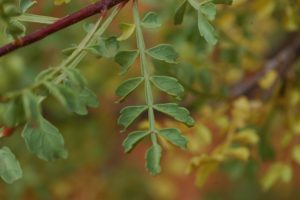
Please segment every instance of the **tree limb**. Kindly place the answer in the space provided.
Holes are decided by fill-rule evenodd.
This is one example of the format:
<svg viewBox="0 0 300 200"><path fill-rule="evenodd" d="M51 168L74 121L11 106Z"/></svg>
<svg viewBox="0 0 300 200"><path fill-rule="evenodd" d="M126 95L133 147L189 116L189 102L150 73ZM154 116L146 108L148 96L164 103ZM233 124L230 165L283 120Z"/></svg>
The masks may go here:
<svg viewBox="0 0 300 200"><path fill-rule="evenodd" d="M269 71L272 70L276 70L279 75L278 78L283 78L291 67L296 62L300 55L300 33L295 33L297 34L294 34L288 38L288 42L285 43L284 47L281 47L278 53L276 53L273 57L266 61L266 62L263 68L258 72L246 80L244 80L241 82L232 87L230 91L230 97L234 98L242 95L251 96L251 95L258 87L258 83L261 78Z"/></svg>
<svg viewBox="0 0 300 200"><path fill-rule="evenodd" d="M94 15L98 13L103 14L108 10L114 6L119 4L123 5L123 4L127 3L128 0L102 0L88 6L74 13L64 17L49 25L38 30L23 37L0 48L0 57L5 55L13 51L26 46L43 39L44 38L56 32L74 24L82 20Z"/></svg>

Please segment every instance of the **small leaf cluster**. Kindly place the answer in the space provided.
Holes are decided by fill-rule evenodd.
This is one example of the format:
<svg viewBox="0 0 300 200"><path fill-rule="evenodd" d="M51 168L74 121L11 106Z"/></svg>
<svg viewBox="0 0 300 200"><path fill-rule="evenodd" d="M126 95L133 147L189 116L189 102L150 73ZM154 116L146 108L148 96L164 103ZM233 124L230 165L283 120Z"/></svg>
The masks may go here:
<svg viewBox="0 0 300 200"><path fill-rule="evenodd" d="M6 25L6 31L7 35L14 37L12 38L17 38L24 35L26 28L18 19L18 17L19 17L27 12L27 10L37 3L36 1L28 0L21 0L19 1L19 5L17 6L15 2L10 0L1 0L0 3L0 19L4 21Z"/></svg>
<svg viewBox="0 0 300 200"><path fill-rule="evenodd" d="M17 97L0 104L0 113L2 126L7 127L16 127L25 123L22 133L22 136L25 141L28 150L39 158L46 161L52 161L61 158L67 158L67 152L64 147L64 141L63 137L57 128L43 117L42 113L41 102L48 96L53 96L67 109L72 112L82 115L87 114L87 107L98 107L98 101L96 95L87 88L85 80L77 69L64 69L64 73L66 76L63 82L57 85L49 80L43 80L43 86L38 89L33 91L26 89ZM0 155L1 159L10 159L9 164L14 166L10 167L13 169L19 169L11 172L9 167L2 170L0 170L0 174L6 182L10 183L19 178L20 178L21 170L18 163L9 148L5 147L1 150L7 152ZM41 74L39 78L43 77Z"/></svg>
<svg viewBox="0 0 300 200"><path fill-rule="evenodd" d="M177 25L181 24L183 21L186 10L187 10L191 7L197 11L198 29L200 33L200 34L210 45L214 45L217 43L218 39L218 34L214 27L211 25L210 21L212 21L215 19L217 11L216 4L221 4L230 5L232 4L232 0L207 0L199 2L200 1L194 0L184 0L178 8L177 8L174 19L174 23Z"/></svg>

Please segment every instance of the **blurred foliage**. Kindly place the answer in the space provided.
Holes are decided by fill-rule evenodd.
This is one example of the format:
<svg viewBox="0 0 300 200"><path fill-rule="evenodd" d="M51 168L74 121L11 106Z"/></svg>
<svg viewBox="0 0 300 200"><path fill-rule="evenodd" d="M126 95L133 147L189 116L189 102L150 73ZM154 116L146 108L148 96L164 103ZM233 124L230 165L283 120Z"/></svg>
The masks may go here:
<svg viewBox="0 0 300 200"><path fill-rule="evenodd" d="M186 106L195 120L195 127L188 128L159 114L155 117L159 128L168 127L178 127L189 140L186 152L178 150L163 137L157 137L164 150L162 161L163 174L151 178L144 170L144 153L149 146L149 140L141 141L130 154L124 155L122 147L123 133L118 134L120 127L116 125L120 109L126 105L134 105L143 102L143 92L140 87L129 97L125 103L115 104L118 99L113 92L125 78L137 76L141 73L137 61L128 71L128 75L118 76L120 68L112 58L99 59L99 55L89 55L79 64L79 68L86 79L90 88L97 96L100 101L100 108L90 108L87 116L75 116L63 108L53 97L43 102L43 116L56 125L64 136L69 155L67 159L48 163L39 160L28 152L20 135L23 129L17 128L12 136L0 138L1 146L9 146L23 166L23 178L10 185L1 182L0 199L173 199L205 199L210 200L237 199L299 199L300 168L300 86L299 81L300 61L295 62L283 79L277 70L269 70L258 82L258 89L253 96L231 97L232 87L242 84L254 74L263 70L268 59L276 56L282 49L281 44L299 30L300 22L300 0L235 0L231 6L218 5L215 20L210 22L218 33L218 42L215 46L209 45L199 33L197 14L190 6L186 8L186 12L181 25L174 26L173 20L176 9L182 4L182 0L143 0L140 9L143 14L152 11L157 12L163 25L158 29L150 29L144 32L145 43L150 47L163 43L172 44L180 56L177 64L153 60L154 75L175 76L185 88L182 105ZM24 88L32 83L39 72L48 67L58 65L65 57L60 51L81 40L85 36L86 22L93 22L97 20L97 16L51 36L44 40L0 58L0 95ZM132 33L131 5L126 5L103 36L108 38L112 37L122 40L120 49L135 49L135 42ZM74 0L70 1L41 1L29 11L33 14L60 17L83 7L90 2ZM142 122L134 123L134 128L143 129L149 127L146 115L141 115ZM173 99L155 89L153 94L158 101L169 101ZM27 33L31 32L44 25L21 22L26 25ZM0 27L2 33L8 28L7 16L3 20L1 14ZM4 44L13 39L0 33L0 43Z"/></svg>

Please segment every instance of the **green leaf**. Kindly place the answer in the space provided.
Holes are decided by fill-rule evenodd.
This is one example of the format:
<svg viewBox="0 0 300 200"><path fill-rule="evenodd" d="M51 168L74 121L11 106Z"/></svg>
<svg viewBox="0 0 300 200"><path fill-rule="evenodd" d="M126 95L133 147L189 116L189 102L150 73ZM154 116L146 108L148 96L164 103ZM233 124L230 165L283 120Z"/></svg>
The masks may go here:
<svg viewBox="0 0 300 200"><path fill-rule="evenodd" d="M164 61L168 63L177 63L177 60L179 56L178 54L173 47L173 46L166 44L161 44L159 45L158 45L149 49L146 51L149 55L155 59Z"/></svg>
<svg viewBox="0 0 300 200"><path fill-rule="evenodd" d="M1 107L2 107L1 118L1 122L6 126L10 127L14 127L25 121L25 116L23 106L21 99L15 99L17 100L10 101L6 103L3 103Z"/></svg>
<svg viewBox="0 0 300 200"><path fill-rule="evenodd" d="M64 160L67 156L67 152L64 148L64 140L58 129L45 119L41 118L38 124L34 125L30 124L26 124L24 128L22 133L22 137L24 138L26 145L29 151L34 154L39 158L43 160L50 161L57 160L55 159L64 158Z"/></svg>
<svg viewBox="0 0 300 200"><path fill-rule="evenodd" d="M86 115L88 112L87 107L97 108L99 106L99 102L97 97L91 90L86 87L79 93L78 98L79 103L74 112L80 115Z"/></svg>
<svg viewBox="0 0 300 200"><path fill-rule="evenodd" d="M36 122L38 121L41 114L40 104L37 96L35 96L32 92L28 91L26 91L22 96L23 104L25 112L25 115L28 122Z"/></svg>
<svg viewBox="0 0 300 200"><path fill-rule="evenodd" d="M161 171L160 164L161 154L161 150L162 152L160 145L156 143L156 144L154 143L151 148L149 148L146 154L146 167L152 176L160 173Z"/></svg>
<svg viewBox="0 0 300 200"><path fill-rule="evenodd" d="M173 144L183 149L186 149L187 147L187 142L188 142L187 138L182 135L179 129L171 128L167 128L169 129L162 129L158 131L159 135L160 135L166 139Z"/></svg>
<svg viewBox="0 0 300 200"><path fill-rule="evenodd" d="M77 91L73 90L69 87L65 85L56 85L52 83L46 82L45 85L49 90L52 95L56 97L61 104L66 107L69 111L73 111L73 112L78 108L79 104L79 102L77 96Z"/></svg>
<svg viewBox="0 0 300 200"><path fill-rule="evenodd" d="M42 80L48 76L53 72L54 68L50 67L52 68L48 68L42 71L35 77L35 81L39 81Z"/></svg>
<svg viewBox="0 0 300 200"><path fill-rule="evenodd" d="M17 38L25 35L26 29L26 28L23 24L16 20L10 20L8 26L7 26L5 31L7 35L13 37L13 38Z"/></svg>
<svg viewBox="0 0 300 200"><path fill-rule="evenodd" d="M120 115L118 119L118 124L123 126L125 130L139 115L147 109L147 106L129 106L124 108L123 108L120 113Z"/></svg>
<svg viewBox="0 0 300 200"><path fill-rule="evenodd" d="M99 56L100 57L109 58L113 58L117 53L119 49L119 43L116 37L111 37L107 38L101 38L96 45L94 45L86 49L88 50L92 53L93 53Z"/></svg>
<svg viewBox="0 0 300 200"><path fill-rule="evenodd" d="M20 8L22 13L24 13L30 8L37 3L37 1L27 0L20 0Z"/></svg>
<svg viewBox="0 0 300 200"><path fill-rule="evenodd" d="M139 53L137 50L132 50L134 51L121 51L116 54L115 58L115 62L117 62L121 67L121 74L125 74L129 69L131 65L132 66L136 59Z"/></svg>
<svg viewBox="0 0 300 200"><path fill-rule="evenodd" d="M159 89L165 92L170 95L180 98L180 97L184 91L184 90L183 86L179 83L178 84L178 80L175 78L167 76L153 76L150 78L153 84Z"/></svg>
<svg viewBox="0 0 300 200"><path fill-rule="evenodd" d="M175 25L179 25L182 24L184 17L185 13L188 3L188 1L186 0L184 0L182 3L176 10L174 18L174 23Z"/></svg>
<svg viewBox="0 0 300 200"><path fill-rule="evenodd" d="M135 24L123 23L121 24L120 25L120 29L122 30L122 34L117 38L118 41L122 41L126 40L134 33L135 29Z"/></svg>
<svg viewBox="0 0 300 200"><path fill-rule="evenodd" d="M22 170L18 161L15 157L15 156L8 147L2 147L4 148L0 149L0 175L1 177L5 182L10 184L19 179L22 177Z"/></svg>
<svg viewBox="0 0 300 200"><path fill-rule="evenodd" d="M70 68L66 68L65 67L64 72L68 78L72 85L80 89L82 89L87 85L87 81L86 80L83 76L78 69Z"/></svg>
<svg viewBox="0 0 300 200"><path fill-rule="evenodd" d="M200 33L209 44L214 45L216 44L218 40L217 33L214 28L203 15L200 10L199 12L198 10L198 28L200 32Z"/></svg>
<svg viewBox="0 0 300 200"><path fill-rule="evenodd" d="M154 109L158 111L168 115L181 122L182 122L188 126L192 126L194 125L194 121L192 117L189 115L189 111L186 108L178 106L178 104L174 103L167 103L165 104L158 104L154 105Z"/></svg>
<svg viewBox="0 0 300 200"><path fill-rule="evenodd" d="M130 133L126 139L124 140L123 144L122 144L124 148L126 153L129 153L138 142L143 138L151 132L147 131L135 131L131 133Z"/></svg>
<svg viewBox="0 0 300 200"><path fill-rule="evenodd" d="M217 4L221 4L232 5L233 1L234 0L212 0L213 3Z"/></svg>
<svg viewBox="0 0 300 200"><path fill-rule="evenodd" d="M80 93L79 97L85 101L85 105L89 106L87 107L97 108L99 105L99 101L95 93L90 90L89 88L85 87L85 89Z"/></svg>
<svg viewBox="0 0 300 200"><path fill-rule="evenodd" d="M150 12L146 14L142 21L141 25L145 28L154 29L152 28L157 28L161 26L161 20L158 14L154 12Z"/></svg>
<svg viewBox="0 0 300 200"><path fill-rule="evenodd" d="M121 100L120 98L119 102L123 100L125 98L143 82L144 78L142 77L134 77L136 78L131 78L125 81L117 88L116 93L117 96L121 97Z"/></svg>
<svg viewBox="0 0 300 200"><path fill-rule="evenodd" d="M204 4L203 3L200 7L200 10L203 14L207 16L208 19L212 21L213 20L215 19L216 13L217 12L215 4L211 3L212 2L208 2Z"/></svg>

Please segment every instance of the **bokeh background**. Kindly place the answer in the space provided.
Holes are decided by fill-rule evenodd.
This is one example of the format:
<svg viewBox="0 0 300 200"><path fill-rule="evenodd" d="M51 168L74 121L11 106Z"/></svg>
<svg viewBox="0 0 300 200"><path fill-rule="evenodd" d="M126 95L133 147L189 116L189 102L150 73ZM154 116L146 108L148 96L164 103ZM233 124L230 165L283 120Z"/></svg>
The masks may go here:
<svg viewBox="0 0 300 200"><path fill-rule="evenodd" d="M238 97L231 98L230 94L231 88L262 69L267 61L276 57L277 53L284 49L283 45L290 45L289 40L297 37L300 18L300 0L235 0L233 6L219 6L216 20L214 24L220 35L220 42L213 48L207 45L198 33L195 13L189 10L182 26L174 26L172 20L175 11L180 1L166 0L144 0L141 9L142 13L151 10L159 12L164 24L160 29L144 32L148 48L161 42L174 44L180 55L180 64L173 66L157 62L153 63L154 73L176 75L186 88L186 94L182 104L188 107L196 121L196 126L190 129L182 127L184 133L190 140L189 149L185 151L178 150L167 143L163 144L165 150L162 159L162 174L152 178L144 168L144 155L151 142L145 140L128 155L124 154L122 146L126 133L120 133L117 121L120 109L126 105L137 104L144 101L142 90L136 92L123 104L115 104L116 98L114 91L120 82L126 78L119 75L119 66L111 59L99 59L89 54L78 67L89 81L90 88L99 96L100 108L90 110L88 116L78 116L68 113L53 99L49 99L43 103L43 112L45 117L59 128L63 135L69 154L68 159L48 163L40 160L28 152L18 129L11 137L1 139L0 143L11 148L19 160L24 171L24 178L11 185L0 182L0 199L15 200L55 199L90 200L157 200L194 200L198 199L213 200L251 200L255 199L294 200L300 199L300 186L299 164L290 158L290 148L299 144L299 119L298 115L300 94L300 83L298 79L300 67L300 62L296 59L292 64L290 73L280 86L266 83L266 91L263 87L251 97L251 102L258 106L255 115L245 122L247 126L254 126L260 139L258 144L250 148L251 155L248 161L230 160L221 164L216 172L210 175L202 187L197 187L195 183L195 172L187 174L187 168L192 157L213 151L224 138L224 131L231 122L229 116L231 103ZM0 93L25 87L33 81L35 76L42 70L58 64L64 57L61 50L79 42L85 35L83 28L84 23L96 21L97 16L75 25L30 46L12 53L0 59ZM69 4L55 6L51 0L41 1L29 12L51 16L60 17L77 10L90 3L89 1L72 0ZM121 34L119 27L120 22L132 23L130 2L118 16L105 35L110 36L117 36ZM284 172L274 169L269 180L272 185L265 190L262 183L263 177L274 163L288 163L288 169ZM181 126L163 116L158 115L157 120L162 127L169 124ZM131 37L128 41L121 43L123 49L135 48L135 38ZM127 76L129 77L140 73L137 62ZM38 29L41 25L27 23L28 33ZM156 92L157 101L166 100L166 96ZM0 38L1 45L9 40L1 33ZM146 119L145 115L135 126L143 126ZM278 91L285 83L285 93L280 96ZM288 127L287 118L293 118ZM275 174L285 174L282 179Z"/></svg>

